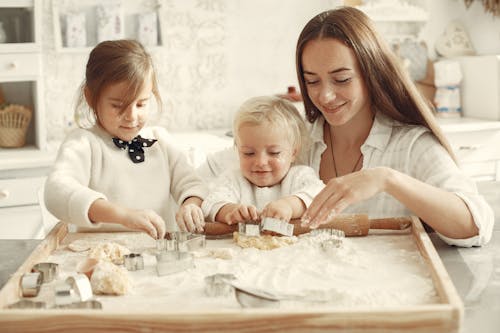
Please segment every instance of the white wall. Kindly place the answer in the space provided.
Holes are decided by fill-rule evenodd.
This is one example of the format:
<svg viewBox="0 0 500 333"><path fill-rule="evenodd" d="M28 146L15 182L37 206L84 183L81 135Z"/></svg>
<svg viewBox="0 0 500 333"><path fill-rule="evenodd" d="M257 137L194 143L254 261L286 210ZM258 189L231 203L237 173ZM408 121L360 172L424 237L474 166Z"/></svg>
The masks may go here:
<svg viewBox="0 0 500 333"><path fill-rule="evenodd" d="M172 130L191 130L195 129L229 127L233 113L244 100L255 95L283 93L288 85L297 85L294 60L295 46L298 35L305 23L317 13L336 6L341 0L162 0L162 11L164 47L152 50L153 57L159 73L160 87L165 107L160 123ZM42 39L45 98L49 139L61 140L72 119L75 92L82 80L87 57L85 53L59 53L55 49L51 0L43 0L43 24ZM433 44L450 20L458 18L463 20L471 36L473 44L480 54L495 53L500 54L500 19L484 13L480 1L476 1L467 12L462 0L431 0L426 2L430 12L430 19L420 35L426 41L433 56ZM154 8L154 0L139 0L147 7ZM134 0L121 0L126 5L137 7Z"/></svg>
<svg viewBox="0 0 500 333"><path fill-rule="evenodd" d="M165 108L159 123L172 130L181 130L230 127L233 113L246 98L256 95L284 93L289 85L297 85L294 59L295 45L300 31L307 21L319 12L335 7L341 1L335 0L163 0L161 12L164 47L151 50L159 76L160 88ZM75 92L83 78L87 54L55 52L51 5L49 0L44 0L42 41L45 94L49 139L61 140L72 118ZM145 6L154 7L154 1L141 0ZM130 7L135 0L121 0Z"/></svg>

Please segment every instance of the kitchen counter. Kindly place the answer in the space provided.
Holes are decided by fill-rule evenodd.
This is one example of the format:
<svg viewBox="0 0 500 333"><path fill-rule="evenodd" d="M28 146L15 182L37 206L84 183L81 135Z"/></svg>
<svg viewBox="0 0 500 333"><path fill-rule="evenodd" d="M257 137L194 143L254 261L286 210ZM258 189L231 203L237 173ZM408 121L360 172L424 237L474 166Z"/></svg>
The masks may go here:
<svg viewBox="0 0 500 333"><path fill-rule="evenodd" d="M430 237L450 276L464 304L465 314L461 332L466 333L496 332L500 326L500 215L500 200L498 200L498 183L491 183L483 187L486 199L490 202L496 214L496 223L491 241L486 246L475 248L458 248L445 244L435 233L431 233ZM12 273L25 261L27 257L42 240L0 240L0 288L6 283Z"/></svg>

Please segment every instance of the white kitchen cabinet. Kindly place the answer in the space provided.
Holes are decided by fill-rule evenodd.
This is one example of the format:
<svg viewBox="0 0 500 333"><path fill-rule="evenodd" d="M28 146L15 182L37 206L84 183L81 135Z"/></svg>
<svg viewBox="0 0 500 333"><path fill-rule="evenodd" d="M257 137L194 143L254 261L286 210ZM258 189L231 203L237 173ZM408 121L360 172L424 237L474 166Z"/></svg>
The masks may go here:
<svg viewBox="0 0 500 333"><path fill-rule="evenodd" d="M490 180L500 180L500 121L481 120L472 118L438 118L439 122L455 153L461 168L470 176L475 180L479 181Z"/></svg>
<svg viewBox="0 0 500 333"><path fill-rule="evenodd" d="M39 238L43 236L43 229L41 209L38 203L38 194L48 171L47 167L53 158L46 152L46 128L43 96L41 58L41 11L42 1L36 0L0 0L0 21L6 37L0 45L0 88L6 102L10 104L19 104L30 108L33 113L27 133L25 146L18 148L0 148L0 238Z"/></svg>
<svg viewBox="0 0 500 333"><path fill-rule="evenodd" d="M40 211L40 207L37 205L29 205L27 206L21 206L5 208L0 209L0 239L43 239L46 235L42 218Z"/></svg>
<svg viewBox="0 0 500 333"><path fill-rule="evenodd" d="M22 159L26 156L25 152L30 151L36 152L46 148L46 129L43 96L40 38L41 1L29 0L0 0L0 18L6 37L5 42L0 43L0 88L6 103L23 105L31 109L33 113L27 134L26 145L20 148L0 148L0 160ZM2 165L1 169L8 168Z"/></svg>
<svg viewBox="0 0 500 333"><path fill-rule="evenodd" d="M39 205L42 197L44 183L49 170L48 168L31 168L29 169L3 170L0 174L0 239L22 239L43 238L50 228L49 224L53 224L53 220L48 213L44 214L43 205Z"/></svg>

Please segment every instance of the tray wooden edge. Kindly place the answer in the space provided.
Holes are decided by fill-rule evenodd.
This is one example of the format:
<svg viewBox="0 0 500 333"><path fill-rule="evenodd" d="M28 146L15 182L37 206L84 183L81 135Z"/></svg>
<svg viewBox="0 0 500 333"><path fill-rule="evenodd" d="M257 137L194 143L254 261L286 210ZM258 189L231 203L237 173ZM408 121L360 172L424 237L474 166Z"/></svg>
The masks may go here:
<svg viewBox="0 0 500 333"><path fill-rule="evenodd" d="M453 321L458 324L457 331L462 324L464 313L464 305L446 269L429 236L425 230L420 220L417 216L411 216L412 222L412 231L413 235L421 254L427 262L431 270L431 274L434 285L442 302L451 306Z"/></svg>
<svg viewBox="0 0 500 333"><path fill-rule="evenodd" d="M54 309L26 311L16 310L0 311L0 327L6 328L10 332L39 332L43 327L45 332L66 332L68 328L72 328L72 332L108 332L122 329L131 332L143 332L147 329L160 332L176 332L184 330L201 330L205 332L216 332L238 330L248 330L254 332L282 331L287 330L295 332L331 331L338 330L351 333L358 332L389 332L402 329L411 333L435 331L446 332L458 332L463 318L463 304L442 262L417 216L411 216L412 230L417 246L430 268L433 281L442 303L408 307L403 309L386 309L382 310L362 309L325 311L265 309L246 309L222 311L187 312L179 311L168 313L125 313L116 311L82 310L62 310ZM47 258L66 236L68 232L67 224L60 222L37 247L11 278L0 292L0 309L18 299L20 276L31 269L34 264Z"/></svg>
<svg viewBox="0 0 500 333"><path fill-rule="evenodd" d="M44 261L58 246L61 240L65 238L68 232L68 225L60 221L37 246L23 263L9 279L2 289L0 291L0 309L4 308L8 305L18 300L20 296L19 294L20 290L19 286L21 277L25 273L30 272L34 264Z"/></svg>

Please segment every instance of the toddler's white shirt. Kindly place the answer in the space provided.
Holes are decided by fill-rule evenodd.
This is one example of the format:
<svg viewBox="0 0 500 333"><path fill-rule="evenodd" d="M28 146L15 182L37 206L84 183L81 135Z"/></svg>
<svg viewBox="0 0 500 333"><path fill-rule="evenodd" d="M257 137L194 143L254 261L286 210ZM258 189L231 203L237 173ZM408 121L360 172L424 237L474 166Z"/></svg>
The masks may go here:
<svg viewBox="0 0 500 333"><path fill-rule="evenodd" d="M259 187L251 183L244 177L239 169L235 169L229 170L221 174L210 186L210 192L202 204L202 209L205 215L209 220L214 221L217 212L227 203L239 203L247 205L254 205L259 212L270 202L288 196L294 195L301 199L307 207L315 196L324 188L324 184L318 177L313 169L307 166L301 165L295 165L290 168L287 174L280 183L270 187Z"/></svg>

